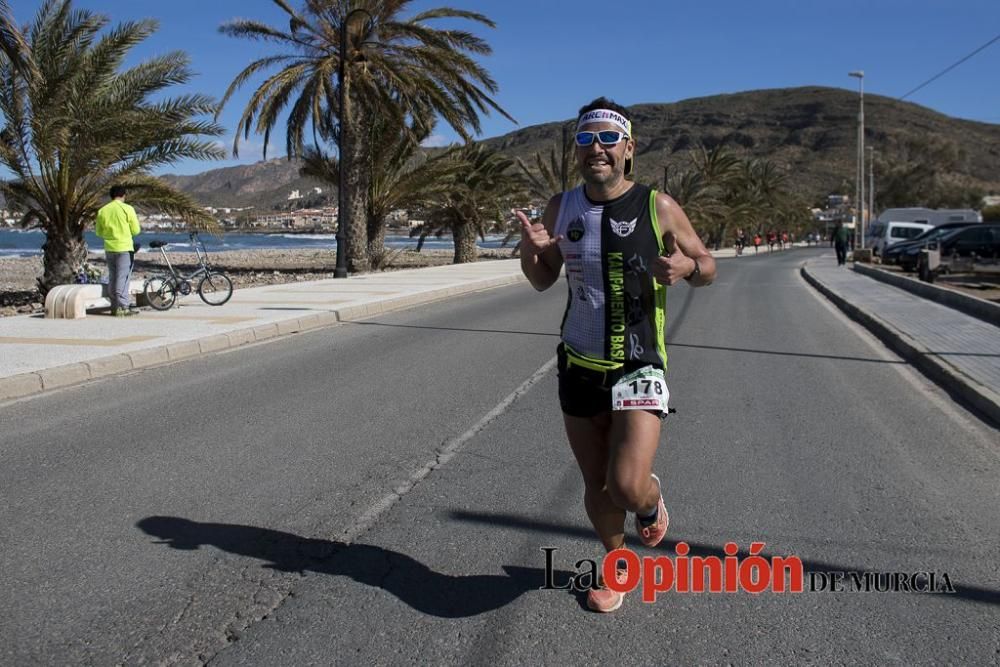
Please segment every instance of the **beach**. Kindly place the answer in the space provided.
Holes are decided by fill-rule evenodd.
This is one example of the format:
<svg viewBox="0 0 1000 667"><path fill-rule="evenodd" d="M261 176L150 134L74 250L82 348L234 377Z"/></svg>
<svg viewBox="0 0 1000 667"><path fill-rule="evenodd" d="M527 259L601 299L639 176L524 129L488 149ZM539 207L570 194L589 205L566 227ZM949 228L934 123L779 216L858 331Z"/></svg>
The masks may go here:
<svg viewBox="0 0 1000 667"><path fill-rule="evenodd" d="M209 253L213 267L226 271L237 288L328 279L334 278L335 252L329 249L286 248L222 251ZM0 257L0 317L42 312L44 300L38 291L36 281L43 273L42 256L37 255L26 257ZM408 249L388 249L387 271L450 264L455 252L450 249L431 249L418 252ZM132 279L142 279L150 274L162 271L166 267L159 252L144 252L137 255ZM190 252L169 252L170 261L181 273L188 273L196 267L196 255ZM512 258L513 247L500 248L478 248L479 260ZM89 262L104 272L104 259L102 254L90 253Z"/></svg>

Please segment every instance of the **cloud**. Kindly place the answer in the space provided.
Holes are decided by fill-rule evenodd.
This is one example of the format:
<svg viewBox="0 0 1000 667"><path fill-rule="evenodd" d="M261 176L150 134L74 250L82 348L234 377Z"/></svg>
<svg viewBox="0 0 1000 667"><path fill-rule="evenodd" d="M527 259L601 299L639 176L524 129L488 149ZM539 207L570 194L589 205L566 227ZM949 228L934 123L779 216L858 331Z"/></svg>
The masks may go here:
<svg viewBox="0 0 1000 667"><path fill-rule="evenodd" d="M446 136L439 134L433 134L425 139L421 144L422 147L430 148L439 147L444 147L449 145L452 143Z"/></svg>

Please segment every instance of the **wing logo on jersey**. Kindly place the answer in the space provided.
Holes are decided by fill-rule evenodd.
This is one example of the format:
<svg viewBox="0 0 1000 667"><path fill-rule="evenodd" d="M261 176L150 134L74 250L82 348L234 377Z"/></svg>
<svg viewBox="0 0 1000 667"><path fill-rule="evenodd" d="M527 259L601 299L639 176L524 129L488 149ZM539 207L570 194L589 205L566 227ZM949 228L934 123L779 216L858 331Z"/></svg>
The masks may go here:
<svg viewBox="0 0 1000 667"><path fill-rule="evenodd" d="M627 238L634 230L637 223L637 218L630 221L618 221L609 218L612 230L621 238Z"/></svg>

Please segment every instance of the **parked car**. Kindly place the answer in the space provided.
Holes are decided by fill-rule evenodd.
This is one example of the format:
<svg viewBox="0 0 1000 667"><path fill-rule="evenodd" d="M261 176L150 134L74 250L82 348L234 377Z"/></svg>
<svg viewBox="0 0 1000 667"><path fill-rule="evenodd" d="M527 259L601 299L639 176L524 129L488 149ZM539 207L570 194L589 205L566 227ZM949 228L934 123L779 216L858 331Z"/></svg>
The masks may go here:
<svg viewBox="0 0 1000 667"><path fill-rule="evenodd" d="M937 226L908 241L899 242L886 249L881 256L883 264L898 264L905 270L909 271L915 269L919 250L925 247L931 242L935 241L957 229L980 223L966 222L952 222Z"/></svg>
<svg viewBox="0 0 1000 667"><path fill-rule="evenodd" d="M995 259L1000 258L1000 223L985 223L959 229L940 238L936 243L941 254L942 261L952 257L959 257L985 259Z"/></svg>
<svg viewBox="0 0 1000 667"><path fill-rule="evenodd" d="M933 229L932 225L924 223L890 221L886 222L876 221L872 225L869 237L872 250L875 255L881 256L890 247L900 242L910 240L929 230Z"/></svg>
<svg viewBox="0 0 1000 667"><path fill-rule="evenodd" d="M939 251L937 266L933 268L935 262L925 263L923 254L918 254L919 259L917 267L921 280L932 282L937 274L972 271L996 272L1000 258L1000 222L976 225L954 230L950 233L929 244L929 248Z"/></svg>

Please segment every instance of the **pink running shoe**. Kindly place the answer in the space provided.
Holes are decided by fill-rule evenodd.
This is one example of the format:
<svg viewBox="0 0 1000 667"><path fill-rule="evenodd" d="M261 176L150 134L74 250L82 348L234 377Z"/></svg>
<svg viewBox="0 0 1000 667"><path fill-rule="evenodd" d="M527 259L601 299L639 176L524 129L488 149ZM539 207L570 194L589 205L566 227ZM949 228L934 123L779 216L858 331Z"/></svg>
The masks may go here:
<svg viewBox="0 0 1000 667"><path fill-rule="evenodd" d="M589 590L587 596L587 604L588 608L596 612L603 613L609 613L615 611L623 604L624 594L612 590L604 586L602 581L599 588ZM619 583L624 583L627 579L627 571L619 568L616 572L616 578Z"/></svg>
<svg viewBox="0 0 1000 667"><path fill-rule="evenodd" d="M658 545L666 535L669 523L669 517L665 507L661 491L658 505L657 518L655 522L646 526L642 525L638 516L635 517L635 526L638 534L643 545L649 547L654 547ZM654 474L651 475L656 481L659 488L661 480Z"/></svg>

